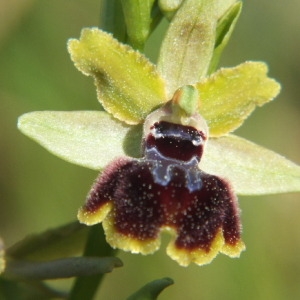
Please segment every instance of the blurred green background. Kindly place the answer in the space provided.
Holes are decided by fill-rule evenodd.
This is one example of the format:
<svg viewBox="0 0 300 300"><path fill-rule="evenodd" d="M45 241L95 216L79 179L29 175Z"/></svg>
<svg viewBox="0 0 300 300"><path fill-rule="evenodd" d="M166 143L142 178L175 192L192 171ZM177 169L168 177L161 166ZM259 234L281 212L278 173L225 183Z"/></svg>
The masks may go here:
<svg viewBox="0 0 300 300"><path fill-rule="evenodd" d="M84 76L75 69L66 50L66 40L71 37L79 37L81 27L99 25L100 5L99 0L9 0L0 0L0 100L1 106L0 151L0 235L8 246L30 233L42 231L50 227L55 227L75 219L78 207L83 203L87 192L97 173L65 162L53 156L19 132L16 127L17 117L26 112L38 110L82 110L99 109L92 80ZM135 255L119 252L125 266L107 276L97 299L123 299L148 281L167 276L175 279L175 285L163 292L160 299L183 299L187 300L202 299L300 299L300 217L300 203L299 194L290 194L262 197L240 197L244 232L243 236L247 249L238 260L219 255L209 266L199 267L194 265L187 268L180 267L166 256L164 247L152 256ZM244 8L236 30L221 62L221 66L234 66L246 60L262 60L267 62L270 68L270 75L282 83L283 89L276 101L258 109L236 133L280 153L296 162L300 163L300 115L299 111L300 79L300 17L300 0L283 1L253 0L244 2ZM150 49L157 47L153 37Z"/></svg>

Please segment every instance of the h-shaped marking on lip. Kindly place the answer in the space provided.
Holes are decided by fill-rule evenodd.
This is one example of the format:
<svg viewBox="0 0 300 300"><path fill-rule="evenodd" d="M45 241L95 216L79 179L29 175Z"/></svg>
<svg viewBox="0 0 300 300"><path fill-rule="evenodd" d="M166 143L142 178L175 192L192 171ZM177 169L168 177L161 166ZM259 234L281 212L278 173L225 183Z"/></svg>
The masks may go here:
<svg viewBox="0 0 300 300"><path fill-rule="evenodd" d="M154 182L163 186L167 186L172 178L172 172L177 168L183 170L185 174L185 180L186 178L185 187L191 192L201 189L202 185L201 175L201 171L198 166L200 160L195 157L191 157L193 158L187 162L165 157L154 147L145 150L145 158L153 163L151 170Z"/></svg>

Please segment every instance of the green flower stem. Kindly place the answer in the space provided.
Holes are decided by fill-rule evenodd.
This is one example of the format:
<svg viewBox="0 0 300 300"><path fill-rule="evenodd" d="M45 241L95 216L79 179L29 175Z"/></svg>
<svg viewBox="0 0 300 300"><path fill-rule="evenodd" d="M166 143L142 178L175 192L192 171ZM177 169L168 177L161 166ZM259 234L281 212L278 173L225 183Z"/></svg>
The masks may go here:
<svg viewBox="0 0 300 300"><path fill-rule="evenodd" d="M112 249L106 242L102 227L99 223L98 225L92 226L90 230L84 253L84 256L95 256L104 257L113 256L116 254L116 250ZM103 280L104 274L99 274L86 277L78 277L75 282L73 287L70 293L69 300L79 300L84 299L86 300L93 299L98 287Z"/></svg>

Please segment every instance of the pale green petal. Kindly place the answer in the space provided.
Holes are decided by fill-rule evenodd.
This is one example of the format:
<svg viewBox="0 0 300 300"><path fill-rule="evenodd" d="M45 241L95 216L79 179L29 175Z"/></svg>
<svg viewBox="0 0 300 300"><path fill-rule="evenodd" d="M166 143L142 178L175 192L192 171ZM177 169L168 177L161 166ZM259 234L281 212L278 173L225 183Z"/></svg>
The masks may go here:
<svg viewBox="0 0 300 300"><path fill-rule="evenodd" d="M253 195L270 194L300 191L300 167L283 157L273 152L241 138L233 135L227 136L215 139L210 139L204 153L200 166L205 172L227 178L232 184L236 193L244 195Z"/></svg>
<svg viewBox="0 0 300 300"><path fill-rule="evenodd" d="M163 80L159 75L154 65L149 62L144 56L127 45L121 44L110 35L98 29L94 28L90 29L87 28L82 30L80 41L73 39L69 41L68 48L76 67L83 73L94 77L97 88L98 98L105 109L117 118L130 124L136 124L142 122L147 115L157 106L166 101L165 88Z"/></svg>
<svg viewBox="0 0 300 300"><path fill-rule="evenodd" d="M236 67L221 69L211 76L196 84L200 94L200 112L209 125L211 137L216 137L224 135L238 128L257 106L261 106L270 101L277 96L280 90L280 85L274 80L266 76L268 69L265 63L259 62L246 62Z"/></svg>
<svg viewBox="0 0 300 300"><path fill-rule="evenodd" d="M141 126L137 126L133 127L125 124L113 118L107 112L89 111L78 111L68 112L46 111L40 112L32 112L24 115L19 118L18 126L21 131L44 147L53 154L70 162L89 168L99 170L105 167L110 161L116 157L125 155L134 156L138 156L141 138Z"/></svg>

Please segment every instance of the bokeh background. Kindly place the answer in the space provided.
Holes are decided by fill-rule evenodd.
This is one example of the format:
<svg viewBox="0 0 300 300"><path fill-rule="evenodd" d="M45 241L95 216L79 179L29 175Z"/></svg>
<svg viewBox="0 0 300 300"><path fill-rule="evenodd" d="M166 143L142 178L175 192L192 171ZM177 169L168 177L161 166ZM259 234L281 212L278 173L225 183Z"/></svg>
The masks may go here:
<svg viewBox="0 0 300 300"><path fill-rule="evenodd" d="M66 50L66 40L71 37L78 37L82 27L99 25L100 0L0 0L0 194L0 235L8 246L30 233L36 233L74 220L78 208L83 202L91 184L98 173L65 162L53 156L19 132L16 127L17 117L26 112L38 110L83 110L100 109L92 81L77 71L72 64ZM250 299L300 299L300 217L300 194L286 194L260 197L240 197L244 232L243 237L248 249L238 260L219 255L209 266L199 267L194 265L187 268L180 267L165 255L164 247L152 256L135 255L119 252L125 266L107 276L96 299L123 299L144 284L152 280L167 276L175 279L175 284L163 292L160 299L183 299L187 300L202 299ZM300 163L300 100L300 33L300 0L282 1L253 0L245 1L242 14L234 34L221 62L221 66L234 66L246 60L265 60L270 68L270 75L280 81L283 87L281 94L275 101L257 110L236 133ZM148 53L155 57L151 49L158 47L154 36L151 40Z"/></svg>

